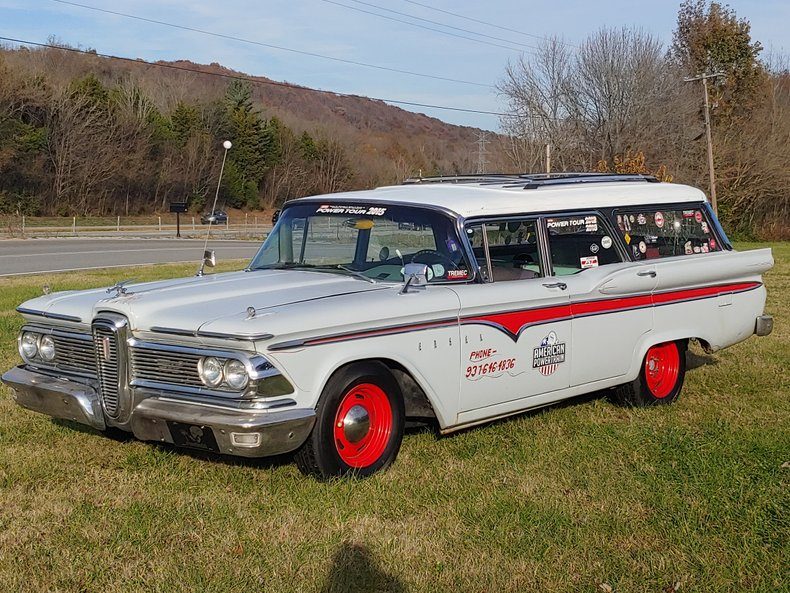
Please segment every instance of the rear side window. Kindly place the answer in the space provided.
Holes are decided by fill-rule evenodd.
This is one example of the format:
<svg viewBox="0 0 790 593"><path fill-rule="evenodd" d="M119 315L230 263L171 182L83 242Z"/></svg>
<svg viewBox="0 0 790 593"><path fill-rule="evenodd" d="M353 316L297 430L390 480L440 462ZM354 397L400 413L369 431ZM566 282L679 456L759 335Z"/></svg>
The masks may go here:
<svg viewBox="0 0 790 593"><path fill-rule="evenodd" d="M586 269L614 263L618 263L622 260L607 229L600 216L580 214L567 216L546 218L546 223L549 239L549 246L555 276L560 276L578 273Z"/></svg>
<svg viewBox="0 0 790 593"><path fill-rule="evenodd" d="M721 247L713 234L712 226L703 209L699 208L675 209L654 208L616 212L616 224L635 260L653 259L719 251Z"/></svg>

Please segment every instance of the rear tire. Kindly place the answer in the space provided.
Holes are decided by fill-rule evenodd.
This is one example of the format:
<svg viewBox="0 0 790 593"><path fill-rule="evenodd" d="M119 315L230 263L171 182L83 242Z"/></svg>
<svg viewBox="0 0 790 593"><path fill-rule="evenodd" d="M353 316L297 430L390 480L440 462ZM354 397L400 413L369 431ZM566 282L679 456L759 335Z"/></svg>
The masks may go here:
<svg viewBox="0 0 790 593"><path fill-rule="evenodd" d="M352 364L336 372L329 380L323 391L316 409L316 423L308 439L296 453L295 460L299 469L305 474L324 479L347 476L366 477L386 468L395 460L401 445L404 430L405 414L403 398L397 382L385 365L373 362Z"/></svg>
<svg viewBox="0 0 790 593"><path fill-rule="evenodd" d="M635 381L619 386L616 390L616 396L619 402L625 405L641 407L670 404L678 398L684 382L686 367L686 357L687 341L674 341L657 344L648 349L642 364L639 375Z"/></svg>

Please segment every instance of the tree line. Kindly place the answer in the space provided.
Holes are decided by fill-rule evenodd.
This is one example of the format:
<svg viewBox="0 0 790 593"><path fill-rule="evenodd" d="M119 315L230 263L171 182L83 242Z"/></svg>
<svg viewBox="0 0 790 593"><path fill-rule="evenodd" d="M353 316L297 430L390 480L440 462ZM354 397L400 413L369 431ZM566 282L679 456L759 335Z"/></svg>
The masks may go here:
<svg viewBox="0 0 790 593"><path fill-rule="evenodd" d="M350 187L354 172L341 142L324 134L296 133L276 117L266 118L253 103L250 83L237 80L231 81L222 99L203 103L178 101L170 112L163 112L136 84L128 82L105 86L94 73L74 80L62 89L53 86L43 77L31 77L0 62L0 213L76 215L99 214L125 214L167 209L168 201L186 201L195 212L204 208L218 178L222 139L232 139L233 147L228 154L221 195L223 207L254 208L278 204L288 197L333 192Z"/></svg>
<svg viewBox="0 0 790 593"><path fill-rule="evenodd" d="M704 122L702 82L686 80L704 73L720 73L724 76L709 80L712 135L720 217L731 232L744 237L790 238L790 72L786 57L766 55L760 43L752 39L748 20L738 18L732 9L710 0L687 0L681 4L672 44L667 48L655 37L637 28L605 29L593 33L576 48L555 37L544 41L534 55L525 54L509 64L499 87L511 108L502 125L508 133L501 143L515 170L541 170L545 165L545 144L551 144L552 169L653 173L666 180L688 183L709 191Z"/></svg>

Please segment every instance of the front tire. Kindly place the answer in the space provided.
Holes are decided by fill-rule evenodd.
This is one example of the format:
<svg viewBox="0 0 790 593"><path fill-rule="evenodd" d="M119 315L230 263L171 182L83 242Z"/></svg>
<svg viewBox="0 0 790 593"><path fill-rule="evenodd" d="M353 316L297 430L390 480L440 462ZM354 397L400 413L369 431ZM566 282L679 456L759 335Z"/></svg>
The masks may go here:
<svg viewBox="0 0 790 593"><path fill-rule="evenodd" d="M673 341L655 345L648 349L642 364L639 375L636 380L617 388L617 398L622 404L640 407L670 404L678 398L684 382L686 367L686 355L687 343L683 341Z"/></svg>
<svg viewBox="0 0 790 593"><path fill-rule="evenodd" d="M370 362L352 364L338 371L331 377L323 391L316 409L316 423L311 434L295 456L296 464L303 473L323 479L347 476L366 477L386 468L395 460L402 441L405 421L404 403L399 386L387 367L379 363Z"/></svg>

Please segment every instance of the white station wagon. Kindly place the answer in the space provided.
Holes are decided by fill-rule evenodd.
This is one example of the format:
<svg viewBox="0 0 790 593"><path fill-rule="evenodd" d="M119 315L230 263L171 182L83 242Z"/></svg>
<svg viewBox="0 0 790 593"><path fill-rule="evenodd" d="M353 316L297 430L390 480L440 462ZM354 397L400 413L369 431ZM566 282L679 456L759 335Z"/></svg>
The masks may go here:
<svg viewBox="0 0 790 593"><path fill-rule="evenodd" d="M243 271L40 296L18 307L26 322L17 340L23 363L2 376L20 406L105 431L124 430L138 438L251 458L293 452L300 470L321 477L372 474L393 462L400 448L406 419L433 419L442 434L610 387L624 403L640 406L670 403L677 398L684 380L686 348L692 339L711 352L772 330L772 317L763 314L766 292L760 275L774 265L770 249L735 253L701 191L637 175L559 174L551 175L494 175L415 179L398 186L289 201L259 252Z"/></svg>

